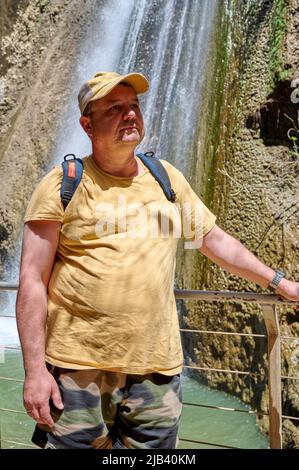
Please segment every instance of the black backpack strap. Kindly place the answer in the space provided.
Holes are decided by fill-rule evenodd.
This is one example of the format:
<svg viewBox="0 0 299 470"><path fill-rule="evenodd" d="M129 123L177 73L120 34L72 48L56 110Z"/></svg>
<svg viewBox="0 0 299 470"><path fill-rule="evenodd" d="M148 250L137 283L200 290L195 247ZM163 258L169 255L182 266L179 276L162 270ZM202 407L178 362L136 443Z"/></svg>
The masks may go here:
<svg viewBox="0 0 299 470"><path fill-rule="evenodd" d="M63 204L64 208L66 208L78 186L82 178L83 170L83 162L80 158L76 158L74 154L68 154L64 156L64 160L62 163L63 173L63 177L61 187L61 200ZM69 159L67 157L73 157Z"/></svg>
<svg viewBox="0 0 299 470"><path fill-rule="evenodd" d="M147 152L144 154L139 152L137 155L140 159L157 181L161 187L167 199L172 202L175 202L176 198L176 195L173 189L172 189L170 180L168 174L166 170L160 161L160 160L155 157L153 152Z"/></svg>

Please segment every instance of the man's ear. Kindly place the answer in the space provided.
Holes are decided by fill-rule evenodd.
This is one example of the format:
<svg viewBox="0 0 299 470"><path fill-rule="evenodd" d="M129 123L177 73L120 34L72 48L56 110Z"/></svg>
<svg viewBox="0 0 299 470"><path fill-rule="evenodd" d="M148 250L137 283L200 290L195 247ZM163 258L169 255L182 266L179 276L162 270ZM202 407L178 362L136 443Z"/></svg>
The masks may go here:
<svg viewBox="0 0 299 470"><path fill-rule="evenodd" d="M90 117L86 116L81 116L80 119L80 123L82 127L86 133L91 139L93 135L92 132L92 127L90 119Z"/></svg>

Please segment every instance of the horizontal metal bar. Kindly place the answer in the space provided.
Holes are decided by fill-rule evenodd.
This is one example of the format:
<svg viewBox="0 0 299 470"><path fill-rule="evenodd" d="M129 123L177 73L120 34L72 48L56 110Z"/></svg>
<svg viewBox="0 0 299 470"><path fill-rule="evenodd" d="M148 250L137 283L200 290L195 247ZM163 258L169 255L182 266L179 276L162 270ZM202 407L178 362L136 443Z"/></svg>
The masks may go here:
<svg viewBox="0 0 299 470"><path fill-rule="evenodd" d="M36 449L40 449L36 446L28 443L18 442L19 441L14 441L6 439L0 439L0 442L4 442L14 444L20 445Z"/></svg>
<svg viewBox="0 0 299 470"><path fill-rule="evenodd" d="M226 332L220 331L204 330L184 329L180 329L180 331L184 332L197 333L214 334L225 335L240 336L257 337L265 338L268 336L261 334L257 334L253 333L251 334L235 332ZM299 341L299 337L283 336L281 336L281 339L292 340ZM6 318L11 318L16 319L15 315L1 315L0 313L0 319L1 317ZM9 348L14 349L13 347L7 347L9 350ZM4 348L1 345L0 348Z"/></svg>
<svg viewBox="0 0 299 470"><path fill-rule="evenodd" d="M235 332L228 332L218 331L206 330L184 329L181 328L180 331L185 332L196 333L209 334L230 335L235 336L254 337L258 337L265 338L268 336L261 334L257 334L253 333L251 334ZM281 339L288 340L299 341L299 337L283 336L281 336ZM11 318L15 319L15 315L1 315L0 313L0 318ZM8 349L14 349L14 347L4 346ZM0 346L0 349L3 349L3 346Z"/></svg>
<svg viewBox="0 0 299 470"><path fill-rule="evenodd" d="M183 365L183 368L187 368L191 369L209 371L216 372L220 372L237 374L251 376L262 377L262 378L266 375L253 372L236 371L224 369L215 368L211 368L196 366ZM282 379L299 380L299 377L287 376L282 375L281 378Z"/></svg>
<svg viewBox="0 0 299 470"><path fill-rule="evenodd" d="M182 442L187 442L200 444L211 445L215 447L225 448L232 449L239 449L241 448L229 446L228 445L224 445L216 443L213 443L205 441L192 440L179 437L179 441Z"/></svg>
<svg viewBox="0 0 299 470"><path fill-rule="evenodd" d="M295 306L298 302L286 300L281 299L278 295L270 294L261 294L253 292L220 291L198 290L183 290L175 289L175 295L176 299L213 301L238 303L247 302L270 305L274 304L287 305Z"/></svg>
<svg viewBox="0 0 299 470"><path fill-rule="evenodd" d="M223 369L213 368L208 368L196 366L192 366L184 365L183 368L199 370L215 372L220 372L237 374L251 376L264 377L264 375L256 373L251 372L237 371ZM25 381L24 380L12 378L13 377L8 377L0 376L0 380L4 380L18 382L22 383ZM299 377L287 376L281 376L282 379L299 380Z"/></svg>
<svg viewBox="0 0 299 470"><path fill-rule="evenodd" d="M208 334L230 335L234 336L255 337L267 338L267 335L259 334L253 334L255 333L250 334L235 332L237 333L231 332L216 331L208 330L202 330L186 329L182 329L181 327L180 331L183 332L197 333ZM285 336L281 336L281 339L285 340L298 341L299 341L299 337ZM14 347L6 346L0 346L0 349L6 348L9 349L15 349ZM1 317L10 318L14 318L15 320L15 316L9 316L1 315L0 313L0 319Z"/></svg>
<svg viewBox="0 0 299 470"><path fill-rule="evenodd" d="M262 377L262 378L266 375L262 374L251 372L238 371L230 370L215 368L209 368L196 366L192 366L184 365L183 368L184 368L207 371L218 372L230 373L243 375L250 376Z"/></svg>
<svg viewBox="0 0 299 470"><path fill-rule="evenodd" d="M200 330L184 329L180 329L180 331L185 332L199 333L214 334L226 335L241 336L260 337L266 338L268 336L261 334L248 334L244 333L226 332L220 331L204 330Z"/></svg>
<svg viewBox="0 0 299 470"><path fill-rule="evenodd" d="M10 381L23 383L24 381L25 380L17 379L9 377L0 376L0 380L5 380Z"/></svg>
<svg viewBox="0 0 299 470"><path fill-rule="evenodd" d="M226 335L241 336L256 337L267 338L267 335L261 334L257 334L253 333L251 334L235 332L214 331L210 330L204 330L186 329L182 329L181 327L180 331L184 332L199 333L213 334ZM287 336L280 336L281 339L286 340L292 340L299 341L299 337Z"/></svg>
<svg viewBox="0 0 299 470"><path fill-rule="evenodd" d="M195 290L175 289L174 291L176 299L192 299L223 302L250 302L262 304L274 304L293 305L299 303L282 299L278 295L270 294L263 294L252 292L223 291L203 290ZM0 282L0 291L18 290L18 283L6 282Z"/></svg>
<svg viewBox="0 0 299 470"><path fill-rule="evenodd" d="M289 419L299 421L299 417L290 416L286 415L282 415L282 418L285 419Z"/></svg>
<svg viewBox="0 0 299 470"><path fill-rule="evenodd" d="M11 409L8 409L0 407L0 412L2 411L7 412L21 414L27 415L28 414L24 411Z"/></svg>
<svg viewBox="0 0 299 470"><path fill-rule="evenodd" d="M18 288L18 283L6 282L0 282L0 291L16 291Z"/></svg>
<svg viewBox="0 0 299 470"><path fill-rule="evenodd" d="M255 410L244 410L232 408L216 406L212 405L207 405L195 403L183 402L183 405L199 407L212 409L224 411L233 412L238 412L250 414L253 414L261 416L269 416L269 414L267 413L259 412Z"/></svg>
<svg viewBox="0 0 299 470"><path fill-rule="evenodd" d="M188 406L199 407L218 410L223 411L234 412L238 412L257 415L260 416L269 416L269 413L266 413L260 412L256 410L244 410L232 408L216 406L211 405L207 405L195 403L183 402L183 405ZM290 416L286 415L282 415L282 418L287 419L298 420L299 422L299 417Z"/></svg>
<svg viewBox="0 0 299 470"><path fill-rule="evenodd" d="M201 404L195 403L183 402L184 407L185 406L189 406L206 408L220 410L220 411L239 412L250 414L253 414L261 416L269 416L269 414L256 411L257 410L244 410L232 408L223 407L208 405ZM0 412L6 412L26 415L28 414L24 411L11 409L0 407ZM297 417L286 415L282 415L282 418L287 419L298 420L299 422L299 417Z"/></svg>
<svg viewBox="0 0 299 470"><path fill-rule="evenodd" d="M0 346L1 351L2 349L7 350L5 349L10 350L16 350L21 351L21 347L4 346L3 346Z"/></svg>

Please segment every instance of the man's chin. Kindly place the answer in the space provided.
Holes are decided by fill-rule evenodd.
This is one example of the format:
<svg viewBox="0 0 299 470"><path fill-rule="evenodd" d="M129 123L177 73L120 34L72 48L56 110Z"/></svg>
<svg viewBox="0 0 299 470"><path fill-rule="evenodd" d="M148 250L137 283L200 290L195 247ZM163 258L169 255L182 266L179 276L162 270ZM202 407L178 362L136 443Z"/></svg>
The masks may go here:
<svg viewBox="0 0 299 470"><path fill-rule="evenodd" d="M121 141L124 143L137 143L141 141L141 137L138 131L135 131L129 134L126 133L122 135Z"/></svg>

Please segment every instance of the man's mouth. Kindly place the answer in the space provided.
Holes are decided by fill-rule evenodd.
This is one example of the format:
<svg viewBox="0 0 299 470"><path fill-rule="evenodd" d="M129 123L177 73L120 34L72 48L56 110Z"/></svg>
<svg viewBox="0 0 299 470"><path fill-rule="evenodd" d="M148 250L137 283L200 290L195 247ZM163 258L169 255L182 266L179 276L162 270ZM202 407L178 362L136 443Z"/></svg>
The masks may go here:
<svg viewBox="0 0 299 470"><path fill-rule="evenodd" d="M124 131L127 131L138 130L137 127L131 126L129 127L123 128L120 130Z"/></svg>

